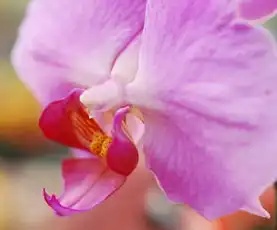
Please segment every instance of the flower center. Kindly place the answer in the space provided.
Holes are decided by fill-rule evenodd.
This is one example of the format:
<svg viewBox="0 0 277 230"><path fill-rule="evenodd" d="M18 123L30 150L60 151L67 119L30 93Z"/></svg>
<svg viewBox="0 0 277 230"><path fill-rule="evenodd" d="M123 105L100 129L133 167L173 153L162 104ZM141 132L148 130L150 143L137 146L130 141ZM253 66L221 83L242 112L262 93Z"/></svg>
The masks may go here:
<svg viewBox="0 0 277 230"><path fill-rule="evenodd" d="M111 143L112 143L112 138L100 132L97 132L93 134L92 142L90 144L90 151L100 157L103 158L106 156Z"/></svg>
<svg viewBox="0 0 277 230"><path fill-rule="evenodd" d="M88 148L89 151L99 157L104 158L107 154L107 152L112 141L112 138L107 135L99 126L94 119L90 118L89 118L88 114L85 109L81 108L78 112L72 112L71 114L72 124L73 124L76 135L81 143Z"/></svg>
<svg viewBox="0 0 277 230"><path fill-rule="evenodd" d="M131 114L132 108L131 106L120 107L114 111L107 111L111 116L112 123L108 124L101 119L94 119L89 116L88 108L80 102L80 96L84 91L81 89L75 89L65 98L51 102L43 111L39 121L39 125L46 137L57 142L67 146L87 151L105 161L105 162L110 169L126 176L132 172L138 163L138 151L135 145L137 138L132 135L133 128L137 126L137 119L130 119L129 114ZM98 125L100 124L105 128L106 124L110 129L106 131ZM97 113L99 115L104 115L105 114Z"/></svg>

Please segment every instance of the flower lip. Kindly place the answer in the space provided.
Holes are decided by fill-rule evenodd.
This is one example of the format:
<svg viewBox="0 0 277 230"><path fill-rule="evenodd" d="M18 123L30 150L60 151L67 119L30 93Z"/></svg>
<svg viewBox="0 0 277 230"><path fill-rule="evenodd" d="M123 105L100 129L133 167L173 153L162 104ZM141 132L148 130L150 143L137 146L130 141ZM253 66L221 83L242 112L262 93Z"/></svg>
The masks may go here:
<svg viewBox="0 0 277 230"><path fill-rule="evenodd" d="M82 104L80 103L79 98L83 90L81 89L74 89L68 96L59 100L51 102L43 111L39 120L39 126L42 131L46 137L54 141L70 147L76 148L84 150L89 150L89 145L92 136L90 136L92 132L97 131L103 133L103 132L96 122L92 119L88 119L88 116Z"/></svg>
<svg viewBox="0 0 277 230"><path fill-rule="evenodd" d="M138 151L136 147L129 137L123 122L125 121L127 114L131 111L131 106L124 106L116 111L114 119L112 132L113 140L109 147L106 160L109 167L116 172L123 175L128 176L136 167L138 163L139 158Z"/></svg>
<svg viewBox="0 0 277 230"><path fill-rule="evenodd" d="M88 159L80 158L71 158L69 159L65 159L62 163L62 175L64 182L64 189L61 195L57 197L56 195L49 195L44 188L43 191L43 196L46 202L55 212L59 216L70 216L77 213L88 211L107 199L125 183L126 177L115 172L108 168L103 162L96 158L86 158Z"/></svg>
<svg viewBox="0 0 277 230"><path fill-rule="evenodd" d="M138 151L127 130L126 123L126 116L131 110L131 106L126 106L118 109L115 113L111 133L112 137L109 137L99 126L94 119L90 118L84 106L80 101L80 96L84 90L78 89L74 89L67 97L49 104L42 113L39 124L46 137L67 146L86 150L91 153L104 160L107 164L109 168L118 173L125 176L129 175L136 167L138 162Z"/></svg>
<svg viewBox="0 0 277 230"><path fill-rule="evenodd" d="M68 208L70 207L65 207L60 203L58 197L57 199L56 195L50 195L47 193L45 187L43 190L43 196L46 203L55 210L56 215L61 216L66 216L71 215L77 213L81 212L80 211L76 209Z"/></svg>

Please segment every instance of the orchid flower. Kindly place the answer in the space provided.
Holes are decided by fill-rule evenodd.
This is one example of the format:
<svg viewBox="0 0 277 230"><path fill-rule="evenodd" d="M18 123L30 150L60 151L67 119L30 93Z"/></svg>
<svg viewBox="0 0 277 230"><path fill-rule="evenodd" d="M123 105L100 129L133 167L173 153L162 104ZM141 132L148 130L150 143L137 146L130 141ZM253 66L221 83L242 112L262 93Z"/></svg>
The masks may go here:
<svg viewBox="0 0 277 230"><path fill-rule="evenodd" d="M275 16L275 14L277 10L277 1L275 0L237 0L238 2L239 8L239 12L240 16L246 19L251 20L255 20L263 18L269 18Z"/></svg>
<svg viewBox="0 0 277 230"><path fill-rule="evenodd" d="M258 197L277 177L277 141L277 64L276 47L270 34L264 29L247 24L237 16L237 0L146 0L72 0L69 5L67 0L33 0L19 32L19 37L13 52L13 63L20 77L28 86L44 107L39 125L47 137L66 145L85 152L85 157L78 156L63 163L63 175L65 182L65 191L60 198L44 193L46 202L60 215L69 215L90 209L104 200L119 188L136 167L138 159L138 130L143 126L142 146L147 166L154 174L161 187L169 199L177 203L186 203L206 218L214 219L241 209L267 218L268 214L261 206ZM139 122L127 122L127 115L135 116ZM104 117L111 114L112 122Z"/></svg>
<svg viewBox="0 0 277 230"><path fill-rule="evenodd" d="M48 105L43 112L40 119L40 126L46 136L51 139L68 146L77 148L89 152L98 158L92 156L84 158L64 160L62 167L63 176L65 183L65 192L58 198L54 195L50 196L44 189L43 193L46 202L55 210L58 215L69 215L90 209L108 197L112 193L122 186L125 181L127 176L136 168L138 161L138 151L128 135L127 131L121 128L127 113L131 111L128 106L118 109L114 116L114 121L110 136L101 129L94 119L91 119L79 100L82 90L75 89L68 97L53 102Z"/></svg>

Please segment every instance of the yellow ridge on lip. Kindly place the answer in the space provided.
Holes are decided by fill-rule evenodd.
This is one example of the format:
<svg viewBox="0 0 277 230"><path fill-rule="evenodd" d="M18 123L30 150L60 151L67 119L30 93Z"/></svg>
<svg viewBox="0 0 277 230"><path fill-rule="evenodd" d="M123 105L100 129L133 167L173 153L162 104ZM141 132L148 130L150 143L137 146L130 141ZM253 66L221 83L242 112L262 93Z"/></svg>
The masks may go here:
<svg viewBox="0 0 277 230"><path fill-rule="evenodd" d="M72 125L76 135L80 142L90 150L91 146L91 143L97 143L93 145L95 145L95 146L99 145L99 137L100 135L104 137L108 136L104 133L104 132L99 126L94 119L90 119L86 111L78 111L76 112L71 112L70 115L72 123ZM96 138L97 142L95 142L94 138L95 140Z"/></svg>
<svg viewBox="0 0 277 230"><path fill-rule="evenodd" d="M106 157L108 150L112 141L112 137L109 137L100 127L94 119L89 117L89 112L83 108L73 112L70 110L70 115L75 132L80 142L85 146L86 146L91 153L99 157L104 158ZM125 119L122 123L122 130L132 143L133 139L127 125L127 121ZM131 113L136 116L140 119L143 119L142 115L138 109L131 107L130 112ZM113 119L114 113L116 111L111 111L106 113Z"/></svg>
<svg viewBox="0 0 277 230"><path fill-rule="evenodd" d="M104 158L106 155L110 145L112 141L112 138L107 136L108 135L103 134L99 132L97 132L93 134L92 142L90 144L90 151L96 155L102 158Z"/></svg>

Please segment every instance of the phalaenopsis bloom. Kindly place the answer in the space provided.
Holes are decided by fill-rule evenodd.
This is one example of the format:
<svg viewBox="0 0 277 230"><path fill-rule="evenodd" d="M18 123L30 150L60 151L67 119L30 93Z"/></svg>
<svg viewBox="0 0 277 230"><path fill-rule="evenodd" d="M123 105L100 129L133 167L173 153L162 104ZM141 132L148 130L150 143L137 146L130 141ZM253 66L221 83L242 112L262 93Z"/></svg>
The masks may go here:
<svg viewBox="0 0 277 230"><path fill-rule="evenodd" d="M213 219L240 209L263 216L269 215L259 203L259 196L277 177L277 64L276 47L269 32L256 25L251 25L239 17L245 16L251 20L275 12L276 0L269 0L255 13L260 1L211 0L35 0L30 3L13 54L13 63L20 77L33 92L44 108L39 123L42 130L48 138L73 148L74 157L63 162L62 173L65 184L65 191L59 198L44 191L45 201L60 215L68 215L92 209L119 189L137 166L139 154L144 154L147 167L154 173L161 187L169 199L177 203L185 203L207 218Z"/></svg>

